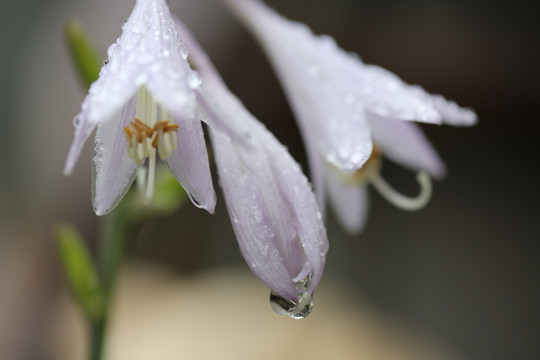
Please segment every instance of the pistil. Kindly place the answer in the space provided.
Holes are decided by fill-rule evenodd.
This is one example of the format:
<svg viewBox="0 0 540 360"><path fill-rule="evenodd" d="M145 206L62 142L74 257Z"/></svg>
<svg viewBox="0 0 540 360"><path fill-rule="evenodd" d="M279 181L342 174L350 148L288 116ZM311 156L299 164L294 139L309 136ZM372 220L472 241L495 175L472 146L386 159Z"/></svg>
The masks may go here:
<svg viewBox="0 0 540 360"><path fill-rule="evenodd" d="M414 197L409 197L402 194L397 191L388 184L381 175L382 154L379 148L374 145L372 153L370 157L362 167L353 173L347 174L340 172L340 176L343 181L352 185L362 183L370 183L382 197L395 206L403 210L412 211L419 210L427 205L431 197L432 191L432 186L430 176L425 172L419 172L417 175L417 180L420 186L420 191L418 195Z"/></svg>
<svg viewBox="0 0 540 360"><path fill-rule="evenodd" d="M369 181L382 197L383 197L393 205L403 210L412 211L419 210L427 205L431 197L432 191L432 184L429 175L425 172L419 172L417 175L417 180L420 186L420 193L415 197L408 197L398 192L389 185L379 173L376 174L370 177Z"/></svg>

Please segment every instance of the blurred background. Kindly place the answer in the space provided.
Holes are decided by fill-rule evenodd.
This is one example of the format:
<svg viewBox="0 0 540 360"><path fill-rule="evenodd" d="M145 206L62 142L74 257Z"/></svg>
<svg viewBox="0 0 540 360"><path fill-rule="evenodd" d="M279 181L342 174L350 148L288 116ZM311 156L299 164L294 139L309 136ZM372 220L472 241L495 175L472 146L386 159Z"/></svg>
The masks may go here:
<svg viewBox="0 0 540 360"><path fill-rule="evenodd" d="M273 315L267 303L267 290L256 281L241 258L221 196L214 216L188 205L172 216L145 222L130 248L128 272L120 287L118 329L143 331L116 344L134 352L144 344L151 349L166 347L166 341L154 342L163 330L180 349L194 348L189 358L272 358L282 338L296 338L296 348L302 347L305 328L315 329L321 346L343 352L341 358L403 359L410 343L456 359L538 359L540 355L540 276L538 218L537 116L540 52L540 24L530 2L422 0L270 0L266 1L288 17L307 23L316 33L331 34L342 48L358 53L365 62L381 65L407 81L476 109L480 122L475 128L423 127L449 167L449 177L435 184L433 201L423 210L412 214L396 209L373 193L370 219L364 234L350 237L336 223L331 213L326 220L331 244L323 283L315 298L315 311L305 325ZM75 73L63 42L62 26L69 16L79 17L103 54L119 35L122 23L130 14L133 0L103 0L85 1L45 0L1 1L1 114L0 149L4 156L0 173L0 359L62 359L86 345L69 340L75 331L84 342L84 331L80 316L69 306L52 235L53 224L67 220L80 228L93 249L99 223L90 201L90 141L70 178L62 177L63 164L73 135L72 118L79 110L85 91ZM272 70L253 39L223 11L216 0L171 0L172 8L197 36L230 86L252 113L269 127L307 171L304 149L291 112ZM413 174L385 162L384 176L405 192L416 192ZM205 346L230 332L231 342L216 345L221 356L210 356ZM242 331L251 331L253 350L234 355L246 342ZM173 311L180 308L193 310L200 316L190 317ZM381 349L396 347L396 358ZM320 351L320 358L340 357ZM221 317L219 310L237 316ZM409 358L430 358L422 353ZM141 309L149 312L143 320ZM251 311L263 314L251 317ZM288 351L278 356L288 358Z"/></svg>

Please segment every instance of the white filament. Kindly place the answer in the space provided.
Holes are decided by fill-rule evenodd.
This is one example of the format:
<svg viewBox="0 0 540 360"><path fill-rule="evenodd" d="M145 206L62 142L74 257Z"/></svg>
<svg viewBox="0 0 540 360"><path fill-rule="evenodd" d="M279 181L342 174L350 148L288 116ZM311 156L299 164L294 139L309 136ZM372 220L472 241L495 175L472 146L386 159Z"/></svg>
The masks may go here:
<svg viewBox="0 0 540 360"><path fill-rule="evenodd" d="M155 151L153 155L149 157L148 172L147 182L146 183L145 200L149 203L152 199L154 191L155 175L156 160L156 156Z"/></svg>
<svg viewBox="0 0 540 360"><path fill-rule="evenodd" d="M383 197L393 205L403 210L412 211L418 210L426 206L431 197L432 191L432 185L430 177L426 172L419 172L417 175L417 180L420 186L420 193L415 197L409 197L399 193L394 189L377 173L370 177L369 181L382 197Z"/></svg>
<svg viewBox="0 0 540 360"><path fill-rule="evenodd" d="M138 164L143 163L145 156L149 158L146 166L139 167L137 177L137 186L145 202L149 203L153 197L155 180L156 156L156 149L152 147L150 138L144 138L142 145L138 147L134 138L132 146L128 146L128 153ZM146 86L142 85L137 92L136 97L136 101L135 118L140 120L151 128L158 122L158 105L149 92Z"/></svg>

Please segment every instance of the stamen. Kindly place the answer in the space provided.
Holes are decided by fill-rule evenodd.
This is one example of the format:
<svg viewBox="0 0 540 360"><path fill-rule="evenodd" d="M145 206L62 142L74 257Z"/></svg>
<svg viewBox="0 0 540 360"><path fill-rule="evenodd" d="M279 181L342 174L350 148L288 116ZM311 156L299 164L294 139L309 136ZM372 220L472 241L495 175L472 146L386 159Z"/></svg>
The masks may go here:
<svg viewBox="0 0 540 360"><path fill-rule="evenodd" d="M127 151L129 156L138 164L142 164L147 157L149 162L144 166L139 167L137 176L138 180L138 186L146 201L150 201L153 195L154 189L154 182L156 162L156 152L158 152L161 159L165 160L171 155L173 150L177 147L176 134L179 125L173 123L169 123L169 115L153 98L147 88L143 85L139 89L136 96L136 100L135 119L124 128L124 136L127 143ZM162 119L158 122L158 116Z"/></svg>
<svg viewBox="0 0 540 360"><path fill-rule="evenodd" d="M145 192L147 180L147 176L148 172L146 166L142 166L137 168L137 179L136 184L137 182L137 188L139 192L139 194L144 194Z"/></svg>
<svg viewBox="0 0 540 360"><path fill-rule="evenodd" d="M155 171L156 163L156 158L155 153L154 155L149 157L148 172L147 182L146 185L145 198L148 203L150 202L153 196L154 188Z"/></svg>
<svg viewBox="0 0 540 360"><path fill-rule="evenodd" d="M369 178L369 181L379 193L384 198L395 206L403 210L412 211L418 210L426 206L431 197L432 191L432 186L429 174L422 171L417 174L417 180L420 186L420 193L415 197L409 197L399 193L386 182L379 173L375 174Z"/></svg>

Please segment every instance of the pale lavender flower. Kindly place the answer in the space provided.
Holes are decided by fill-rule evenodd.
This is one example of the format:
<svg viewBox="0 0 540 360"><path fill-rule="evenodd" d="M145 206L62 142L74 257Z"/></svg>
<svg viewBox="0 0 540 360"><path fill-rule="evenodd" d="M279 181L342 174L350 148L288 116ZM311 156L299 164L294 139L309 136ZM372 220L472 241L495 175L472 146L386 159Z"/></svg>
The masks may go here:
<svg viewBox="0 0 540 360"><path fill-rule="evenodd" d="M308 181L298 165L283 146L276 139L242 104L227 88L206 55L182 24L178 23L180 32L191 50L190 57L199 70L203 81L199 98L208 117L215 122L227 123L232 130L227 134L210 129L212 143L220 180L231 220L242 254L253 272L271 289L271 305L276 312L296 318L306 317L312 309L312 295L322 277L328 246L328 242L322 216Z"/></svg>
<svg viewBox="0 0 540 360"><path fill-rule="evenodd" d="M258 0L222 0L249 29L259 41L271 61L289 99L303 135L311 167L312 177L320 204L323 209L326 188L339 217L348 230L355 233L361 230L367 213L365 183L372 183L381 194L393 203L405 209L417 209L426 204L432 190L428 174L439 178L444 172L444 166L436 153L415 124L405 121L416 121L435 124L472 125L477 121L475 113L437 95L429 95L421 87L408 85L391 72L377 66L364 64L356 55L348 53L339 48L333 39L327 36L316 36L303 24L287 20ZM379 175L380 165L370 166L370 170L361 169L372 155L373 142L386 157L413 169L426 171L418 176L422 189L417 199L407 199L390 188ZM378 163L377 156L373 156L371 163Z"/></svg>
<svg viewBox="0 0 540 360"><path fill-rule="evenodd" d="M181 41L165 0L137 0L129 18L122 28L122 36L108 48L108 58L100 72L99 79L93 83L82 105L82 110L74 119L75 137L70 149L64 171L65 175L71 173L85 140L96 130L93 164L93 205L96 213L101 216L112 210L124 195L136 176L141 183L147 198L152 198L157 153L165 161L173 174L189 194L194 204L210 212L214 211L216 199L209 169L207 151L201 124L196 114L198 105L195 93L201 82L197 73L192 71L186 59L188 52L186 45Z"/></svg>

